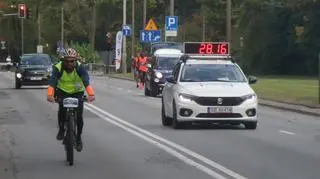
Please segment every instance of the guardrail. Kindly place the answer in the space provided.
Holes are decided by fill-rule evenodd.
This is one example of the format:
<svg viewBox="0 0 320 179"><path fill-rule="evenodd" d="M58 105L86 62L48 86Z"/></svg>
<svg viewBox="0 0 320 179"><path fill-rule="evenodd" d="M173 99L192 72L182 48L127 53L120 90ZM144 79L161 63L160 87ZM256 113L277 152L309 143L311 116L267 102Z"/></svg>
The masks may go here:
<svg viewBox="0 0 320 179"><path fill-rule="evenodd" d="M0 62L0 71L14 71L14 66L11 64Z"/></svg>
<svg viewBox="0 0 320 179"><path fill-rule="evenodd" d="M116 73L116 66L114 65L110 65L108 66L104 64L100 63L87 63L82 65L84 65L84 66L88 71L89 75L98 76L103 76L109 74Z"/></svg>

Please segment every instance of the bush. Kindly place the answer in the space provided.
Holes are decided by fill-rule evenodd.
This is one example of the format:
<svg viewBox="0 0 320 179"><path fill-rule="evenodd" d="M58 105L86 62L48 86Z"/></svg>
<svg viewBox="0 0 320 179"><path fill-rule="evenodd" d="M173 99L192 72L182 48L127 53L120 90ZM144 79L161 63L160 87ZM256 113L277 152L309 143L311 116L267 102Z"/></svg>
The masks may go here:
<svg viewBox="0 0 320 179"><path fill-rule="evenodd" d="M69 47L74 48L80 55L83 58L82 63L97 63L101 62L100 56L99 56L98 52L94 50L90 44L84 43L74 43L72 40L69 46Z"/></svg>

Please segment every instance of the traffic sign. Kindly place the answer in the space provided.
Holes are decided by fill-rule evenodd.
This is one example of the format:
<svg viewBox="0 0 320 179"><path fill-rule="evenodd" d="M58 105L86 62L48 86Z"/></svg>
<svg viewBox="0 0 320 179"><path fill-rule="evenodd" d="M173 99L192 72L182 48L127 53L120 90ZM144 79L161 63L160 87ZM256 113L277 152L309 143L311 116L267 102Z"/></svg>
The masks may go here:
<svg viewBox="0 0 320 179"><path fill-rule="evenodd" d="M1 50L5 50L6 48L6 41L2 40L0 42L1 49L0 47Z"/></svg>
<svg viewBox="0 0 320 179"><path fill-rule="evenodd" d="M154 20L151 18L148 22L145 28L143 29L146 30L150 30L148 31L153 30L158 30L158 28Z"/></svg>
<svg viewBox="0 0 320 179"><path fill-rule="evenodd" d="M131 36L131 30L130 26L126 25L124 25L122 29L122 32L124 36Z"/></svg>
<svg viewBox="0 0 320 179"><path fill-rule="evenodd" d="M147 43L159 42L161 39L161 31L159 30L141 30L140 33L140 42Z"/></svg>
<svg viewBox="0 0 320 179"><path fill-rule="evenodd" d="M165 23L165 35L168 36L177 36L178 26L178 16L166 16Z"/></svg>

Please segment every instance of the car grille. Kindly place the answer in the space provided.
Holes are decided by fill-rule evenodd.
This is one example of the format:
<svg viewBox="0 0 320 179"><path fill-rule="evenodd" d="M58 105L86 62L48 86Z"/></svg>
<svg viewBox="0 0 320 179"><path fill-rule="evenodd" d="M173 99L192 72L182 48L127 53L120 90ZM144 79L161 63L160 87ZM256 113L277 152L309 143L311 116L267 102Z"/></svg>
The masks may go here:
<svg viewBox="0 0 320 179"><path fill-rule="evenodd" d="M195 102L199 104L199 105L206 106L236 106L241 104L244 100L240 97L219 97L222 99L222 103L220 105L219 102L218 97L200 97L196 99L195 98Z"/></svg>
<svg viewBox="0 0 320 179"><path fill-rule="evenodd" d="M198 118L240 118L243 116L239 113L201 113L196 116Z"/></svg>
<svg viewBox="0 0 320 179"><path fill-rule="evenodd" d="M24 75L26 76L39 77L45 76L47 74L43 71L39 72L38 70L36 73L33 71L26 71Z"/></svg>

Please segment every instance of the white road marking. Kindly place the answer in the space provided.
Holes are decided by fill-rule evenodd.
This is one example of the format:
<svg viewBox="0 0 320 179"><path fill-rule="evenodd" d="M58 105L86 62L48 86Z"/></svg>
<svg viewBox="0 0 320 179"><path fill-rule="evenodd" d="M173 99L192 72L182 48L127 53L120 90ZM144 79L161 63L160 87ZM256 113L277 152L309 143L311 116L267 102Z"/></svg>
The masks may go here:
<svg viewBox="0 0 320 179"><path fill-rule="evenodd" d="M280 133L291 135L297 135L295 133L284 130L279 130Z"/></svg>
<svg viewBox="0 0 320 179"><path fill-rule="evenodd" d="M123 88L118 87L118 90L123 90Z"/></svg>
<svg viewBox="0 0 320 179"><path fill-rule="evenodd" d="M131 130L133 129L141 133L139 134L144 136L142 137L149 137L157 140L162 142L168 146L185 153L195 158L216 169L217 169L230 176L237 179L247 179L247 178L235 172L234 172L227 168L207 158L188 149L180 145L168 140L163 138L148 131L138 127L130 123L111 114L91 104L86 104L86 107L90 106L89 107L94 109L96 115L97 111L103 114L104 114L103 119L112 123L117 123L119 127L121 127L119 125L124 126L120 128L126 128L127 128ZM211 170L210 169L211 174L209 174L209 172L206 168L206 167L200 164L196 163L195 164L197 165L192 165L203 171L207 173L211 176L213 176L213 174L219 175L219 174ZM180 158L182 160L187 163L191 165L189 160L185 161L185 160ZM178 156L175 155L171 153L173 155L179 158ZM154 142L152 143L156 142L158 141L152 141ZM167 149L161 148L165 150Z"/></svg>
<svg viewBox="0 0 320 179"><path fill-rule="evenodd" d="M219 179L228 179L216 172L198 163L175 150L167 146L160 143L155 140L128 127L115 121L114 120L107 117L93 109L87 106L85 106L85 108L98 116L102 119L115 125L127 131L132 134L137 136L154 145L164 150L170 154L178 158L187 164L195 167L208 174L214 178Z"/></svg>

